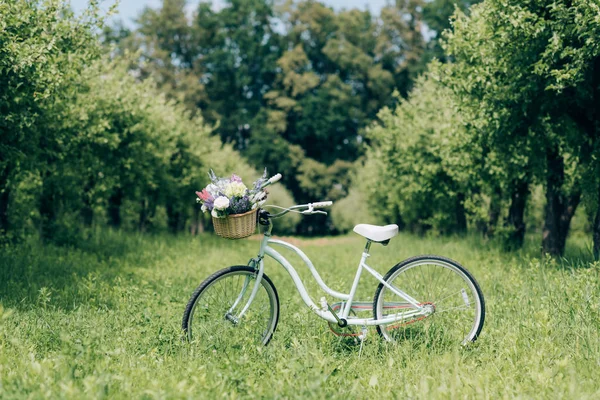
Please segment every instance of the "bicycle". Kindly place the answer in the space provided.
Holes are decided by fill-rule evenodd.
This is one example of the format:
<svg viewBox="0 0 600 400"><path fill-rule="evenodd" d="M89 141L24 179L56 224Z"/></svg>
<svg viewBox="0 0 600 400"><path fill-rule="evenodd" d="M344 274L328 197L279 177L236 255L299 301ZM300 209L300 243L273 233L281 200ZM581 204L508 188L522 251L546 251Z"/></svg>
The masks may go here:
<svg viewBox="0 0 600 400"><path fill-rule="evenodd" d="M373 243L387 245L398 232L398 225L378 226L359 223L353 230L367 240L349 293L339 292L328 287L307 255L297 247L282 240L272 238L273 220L291 212L307 215L328 213L318 209L333 205L330 200L285 208L271 205L281 210L274 215L262 208L258 214L258 223L264 227L259 253L245 265L232 266L221 270L208 277L193 293L184 312L182 327L188 339L192 340L195 333L203 340L221 341L228 346L241 337L267 345L271 339L278 323L280 307L277 291L272 281L264 272L264 260L267 255L287 270L303 301L315 314L328 322L331 329L337 335L358 337L363 343L369 326L375 326L379 335L389 342L403 338L424 337L431 341L457 342L464 345L477 339L483 327L485 316L485 303L480 287L471 274L457 262L441 256L429 255L412 257L397 264L383 276L366 263ZM329 295L341 301L329 305L324 296L318 306L311 298L297 272L289 261L271 246L277 245L295 252L309 269L319 286ZM379 282L372 302L354 300L363 270L373 275ZM278 174L266 182L264 187L277 182L282 176ZM372 312L372 317L359 318L357 313Z"/></svg>

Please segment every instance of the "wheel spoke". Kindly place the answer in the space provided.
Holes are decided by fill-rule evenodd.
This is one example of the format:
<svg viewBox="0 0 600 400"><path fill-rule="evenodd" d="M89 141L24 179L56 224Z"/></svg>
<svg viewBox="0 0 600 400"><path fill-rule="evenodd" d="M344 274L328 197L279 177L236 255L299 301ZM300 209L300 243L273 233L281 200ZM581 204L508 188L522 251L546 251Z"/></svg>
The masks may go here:
<svg viewBox="0 0 600 400"><path fill-rule="evenodd" d="M255 270L244 267L232 267L231 270L210 278L201 285L200 291L196 298L191 300L184 316L184 328L188 333L188 337L207 348L215 348L221 345L234 346L242 346L246 343L268 342L275 328L279 307L276 291L266 276L262 279L258 291L246 313L240 318L236 314L247 304L255 283ZM237 321L224 317L239 298L238 304L231 312L232 318L239 318ZM244 284L249 280L247 288L244 292Z"/></svg>
<svg viewBox="0 0 600 400"><path fill-rule="evenodd" d="M457 307L452 307L447 309L443 309L438 311L437 309L436 311L436 315L439 314L450 311L455 310L467 310L470 308L466 306L455 306Z"/></svg>
<svg viewBox="0 0 600 400"><path fill-rule="evenodd" d="M461 293L460 289L458 292L451 293L451 294L442 298L443 299L433 301L434 306L435 305L439 305L438 304L451 297L460 293Z"/></svg>
<svg viewBox="0 0 600 400"><path fill-rule="evenodd" d="M397 340L401 338L420 338L431 343L461 343L474 340L479 332L483 321L483 299L472 277L462 268L452 261L434 258L421 258L397 267L395 271L388 276L387 283L393 287L398 288L421 302L430 314L410 319L403 323L396 323L385 326L381 326L377 329L387 340ZM383 307L385 305L404 300L384 285L380 285L376 295L375 318L379 319L393 314L395 310Z"/></svg>

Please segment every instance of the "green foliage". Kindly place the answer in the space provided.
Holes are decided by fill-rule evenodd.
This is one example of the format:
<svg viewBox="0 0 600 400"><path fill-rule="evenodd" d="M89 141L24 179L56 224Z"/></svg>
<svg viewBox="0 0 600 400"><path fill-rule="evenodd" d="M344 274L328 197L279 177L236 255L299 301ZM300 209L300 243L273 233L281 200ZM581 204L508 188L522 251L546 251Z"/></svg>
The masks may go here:
<svg viewBox="0 0 600 400"><path fill-rule="evenodd" d="M347 196L340 200L335 202L331 210L331 220L336 230L343 233L351 231L355 225L363 223L374 224L384 224L385 221L373 215L372 206L363 192L357 187L351 188Z"/></svg>
<svg viewBox="0 0 600 400"><path fill-rule="evenodd" d="M419 230L431 228L443 232L464 231L468 216L476 228L489 236L496 232L505 237L508 247L519 247L523 242L527 220L525 214L532 187L542 184L545 190L542 251L555 255L562 254L571 221L582 198L590 213L600 217L598 172L599 115L596 102L600 88L600 43L598 39L598 2L560 2L491 0L473 6L467 15L458 7L451 29L445 32L445 57L453 62L448 64L430 63L426 77L419 81L407 101L400 104L394 113L385 110L380 113L381 124L370 131L375 145L370 151L368 164L381 171L382 181L373 184L374 204L384 204L382 214ZM599 222L594 246L600 249L600 218L589 216ZM443 2L435 2L427 7L443 7Z"/></svg>
<svg viewBox="0 0 600 400"><path fill-rule="evenodd" d="M468 15L469 7L480 2L480 0L434 0L425 2L423 9L423 19L429 29L433 30L435 35L432 40L428 43L422 62L429 62L434 58L443 61L449 60L441 45L441 42L444 32L452 29L451 19L457 9Z"/></svg>
<svg viewBox="0 0 600 400"><path fill-rule="evenodd" d="M340 161L354 161L365 151L362 129L373 119L380 108L394 101L391 94L396 84L406 93L410 84L405 76L418 58L423 44L413 7L388 6L383 10L381 20L375 20L368 11L350 10L337 13L318 2L302 1L284 7L284 20L288 34L285 38L288 48L277 61L280 71L273 83L272 89L265 94L266 113L258 115L253 124L252 140L247 153L253 156L262 153L279 152L282 145L295 152L298 145L307 158L287 169L294 174L286 183L300 202L315 200L317 194L328 195L333 201L348 194L349 176L344 177L340 172L350 172L349 165ZM288 166L284 158L276 158L271 167L280 170ZM280 136L285 140L265 141L261 138ZM259 152L255 148L259 146L263 149ZM317 185L324 187L315 191ZM259 157L255 160L268 161Z"/></svg>
<svg viewBox="0 0 600 400"><path fill-rule="evenodd" d="M184 108L167 99L156 88L152 81L137 82L128 72L128 64L122 61L104 61L87 70L80 87L81 91L65 119L74 135L78 132L88 132L79 150L79 154L97 158L88 163L85 179L89 181L87 187L89 196L106 208L109 196L118 191L124 199L135 199L139 201L140 212L146 207L150 216L158 204L166 204L173 230L180 230L191 208L193 192L205 182L203 161L210 149L210 131L199 116L192 118ZM139 220L140 228L145 229L145 221Z"/></svg>
<svg viewBox="0 0 600 400"><path fill-rule="evenodd" d="M384 109L379 114L380 124L369 130L369 135L374 144L369 153L369 162L376 171L376 179L367 179L368 193L377 193L371 199L370 205L382 219L397 222L414 231L432 230L446 233L466 230L466 215L464 201L476 179L472 153L461 147L465 133L460 115L456 113L451 94L431 76L419 80L409 99L400 103L396 110Z"/></svg>
<svg viewBox="0 0 600 400"><path fill-rule="evenodd" d="M418 74L424 71L423 59L426 46L423 29L423 13L425 5L423 0L407 0L405 1L398 1L394 4L382 8L380 18L382 22L377 41L377 58L380 58L383 68L392 72L394 76L395 87L403 96L407 96Z"/></svg>
<svg viewBox="0 0 600 400"><path fill-rule="evenodd" d="M582 185L581 175L597 175L597 151L600 132L595 124L600 118L595 104L600 85L598 78L600 70L600 44L597 33L600 28L597 1L558 2L550 4L542 1L503 1L497 0L474 6L469 17L459 13L454 24L454 30L447 35L447 52L457 60L448 70L446 82L458 96L463 111L473 123L477 131L474 140L479 142L481 147L495 152L495 168L503 170L505 177L496 184L508 188L516 182L530 182L535 179L545 184L547 201L544 228L547 232L542 243L545 251L554 254L562 253L570 221L582 196L598 197L597 185Z"/></svg>
<svg viewBox="0 0 600 400"><path fill-rule="evenodd" d="M263 104L262 96L272 81L276 70L276 61L280 54L280 37L270 20L274 17L271 0L229 0L217 12L206 2L200 3L193 17L187 15L184 0L164 0L158 9L146 8L138 18L139 28L134 32L125 32L120 28L115 29L123 35L108 32L107 41L118 42L119 48L142 49L141 60L145 61L143 65L135 64L141 78L151 77L159 83L159 87L172 97L181 101L193 112L201 111L207 122L217 126L216 131L221 137L223 142L233 142L242 149L249 136L249 123Z"/></svg>
<svg viewBox="0 0 600 400"><path fill-rule="evenodd" d="M139 17L140 28L131 33L120 27L106 33L105 40L117 44L120 52L128 48L142 49L141 61L132 65L142 78L153 77L164 92L182 102L194 113L200 109L206 121L212 124L224 143L232 143L254 167L283 172L284 183L298 202L316 201L314 183L307 181L306 176L315 177L321 183L330 185L320 191L348 194L348 188L342 185L350 179L337 174L364 153L364 137L362 131L376 116L379 109L396 101L392 96L394 88L406 95L422 65L425 42L421 29L422 15L421 2L417 0L385 6L379 19L367 11L354 9L337 12L317 1L292 1L276 6L268 0L228 1L217 11L206 3L200 3L195 14L189 18L181 0L164 0L159 8L145 10ZM328 223L303 221L300 232L327 233ZM336 179L331 180L320 174L336 170Z"/></svg>
<svg viewBox="0 0 600 400"><path fill-rule="evenodd" d="M152 79L140 80L130 68L139 61L139 55L125 52L113 58L101 47L97 34L103 25L97 7L93 6L77 20L62 1L34 2L12 1L1 5L3 28L0 32L0 83L7 88L1 97L0 216L0 231L3 239L23 236L37 228L43 238L62 244L77 244L82 225L103 224L133 228L143 231L164 226L175 232L191 228L195 233L201 228L193 193L208 182L206 172L211 165L228 164L251 171L247 163L238 164L239 154L210 135L211 131L200 114L190 112L183 102L176 102L163 92L164 82L157 83ZM175 19L163 32L165 40L181 28ZM284 190L278 190L275 197L289 205L291 198ZM290 220L286 230L293 230L295 220Z"/></svg>
<svg viewBox="0 0 600 400"><path fill-rule="evenodd" d="M60 132L53 129L56 113L60 112L58 102L71 95L70 88L86 65L99 56L100 47L93 32L101 23L97 7L92 7L79 19L75 19L62 0L26 1L10 0L0 5L0 111L0 233L21 229L20 216L9 214L10 204L18 204L12 193L24 179L34 183L31 174L49 175L48 165L61 156L58 149L65 139Z"/></svg>
<svg viewBox="0 0 600 400"><path fill-rule="evenodd" d="M598 264L581 262L581 269L528 258L526 254L508 255L475 239L422 239L403 234L393 239L388 247L373 246L370 262L381 274L405 257L426 253L442 253L463 263L477 278L486 297L488 317L478 342L467 348L451 345L428 345L416 339L393 344L383 343L371 328L360 358L358 346L332 335L325 322L306 309L287 272L272 262L266 261L266 271L277 287L282 306L278 328L269 346L207 350L199 343L187 344L181 340L181 316L190 293L211 273L228 265L245 263L259 248L255 240L227 241L206 234L200 237L135 235L101 230L79 250L36 245L3 248L0 263L0 397L5 398L194 398L200 397L303 398L365 398L392 397L422 399L527 397L532 398L594 398L598 393L597 361L600 356L598 308L600 302ZM336 239L303 240L300 246L312 257L324 280L340 291L350 287L364 241L355 234ZM358 291L359 299L372 300L376 284L365 278ZM314 298L321 296L307 269L298 269ZM537 253L536 244L528 240L527 253ZM567 251L576 253L579 243L571 242Z"/></svg>

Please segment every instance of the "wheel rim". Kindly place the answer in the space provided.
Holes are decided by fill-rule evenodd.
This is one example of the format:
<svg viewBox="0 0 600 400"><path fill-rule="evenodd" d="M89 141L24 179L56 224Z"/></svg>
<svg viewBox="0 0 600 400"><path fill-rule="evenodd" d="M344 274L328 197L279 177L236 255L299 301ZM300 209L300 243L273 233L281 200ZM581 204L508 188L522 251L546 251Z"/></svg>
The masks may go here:
<svg viewBox="0 0 600 400"><path fill-rule="evenodd" d="M416 261L399 269L388 278L388 283L410 295L420 303L433 311L429 316L415 317L402 322L378 327L385 340L393 341L403 339L421 339L430 344L460 343L465 344L475 339L477 334L482 314L482 302L474 283L461 269L450 263L440 260L428 259ZM409 309L410 305L403 299L384 286L378 297L376 309L378 319L398 313L398 309L404 308Z"/></svg>
<svg viewBox="0 0 600 400"><path fill-rule="evenodd" d="M255 283L255 273L250 271L233 271L217 278L208 285L198 296L189 315L187 331L188 339L212 348L229 347L242 347L246 345L267 344L270 339L276 324L277 301L272 286L263 278L257 293L250 306L241 318L237 318L249 299Z"/></svg>

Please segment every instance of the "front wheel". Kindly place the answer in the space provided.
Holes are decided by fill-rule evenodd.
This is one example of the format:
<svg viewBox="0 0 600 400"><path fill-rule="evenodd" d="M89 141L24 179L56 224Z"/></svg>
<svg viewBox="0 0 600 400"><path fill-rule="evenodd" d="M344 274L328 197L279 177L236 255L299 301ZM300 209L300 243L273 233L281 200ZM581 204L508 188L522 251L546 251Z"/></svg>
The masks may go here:
<svg viewBox="0 0 600 400"><path fill-rule="evenodd" d="M475 341L482 330L485 316L485 305L483 295L477 283L470 273L457 262L440 256L418 256L405 260L394 267L384 276L384 281L394 288L402 291L410 296L423 306L426 312L406 319L400 319L390 324L377 326L378 333L386 340L391 341L402 339L421 339L429 343L466 343ZM375 319L399 315L413 307L404 299L381 283L375 293L373 309Z"/></svg>
<svg viewBox="0 0 600 400"><path fill-rule="evenodd" d="M263 274L257 293L244 314L240 315L243 309L247 306L256 282L257 273L253 268L246 266L233 266L216 272L204 281L193 293L188 303L183 316L182 327L189 340L193 339L204 347L211 348L233 347L261 343L265 345L269 343L275 330L279 316L279 301L277 292L271 280Z"/></svg>

